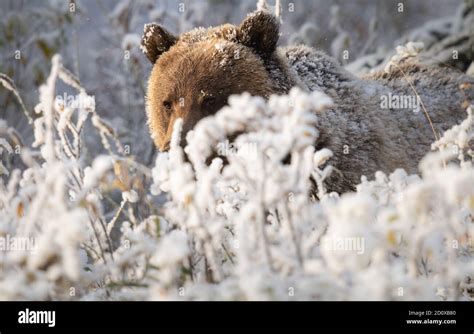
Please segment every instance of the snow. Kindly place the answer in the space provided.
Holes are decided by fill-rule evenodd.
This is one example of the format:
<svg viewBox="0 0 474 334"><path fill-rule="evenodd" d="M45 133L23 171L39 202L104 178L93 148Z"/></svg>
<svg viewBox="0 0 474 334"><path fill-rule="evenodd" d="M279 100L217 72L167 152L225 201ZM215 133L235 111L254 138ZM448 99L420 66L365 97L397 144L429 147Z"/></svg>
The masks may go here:
<svg viewBox="0 0 474 334"><path fill-rule="evenodd" d="M424 48L424 44L421 42L414 42L410 41L405 45L400 45L396 47L397 54L392 57L384 69L386 73L390 73L392 67L396 66L403 61L409 58L417 56Z"/></svg>
<svg viewBox="0 0 474 334"><path fill-rule="evenodd" d="M127 201L131 203L135 203L138 202L139 198L137 192L133 190L129 191L127 191L122 193L122 197L124 201Z"/></svg>
<svg viewBox="0 0 474 334"><path fill-rule="evenodd" d="M112 158L108 156L100 156L95 159L91 167L86 167L84 170L84 187L87 189L94 187L100 180L107 170L109 170L112 166Z"/></svg>

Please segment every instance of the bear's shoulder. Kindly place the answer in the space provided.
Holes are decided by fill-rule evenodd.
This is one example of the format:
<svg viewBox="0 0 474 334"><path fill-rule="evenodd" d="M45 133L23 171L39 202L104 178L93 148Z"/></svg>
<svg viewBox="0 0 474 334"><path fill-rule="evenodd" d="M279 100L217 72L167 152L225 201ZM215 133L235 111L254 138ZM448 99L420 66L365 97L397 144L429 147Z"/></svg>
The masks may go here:
<svg viewBox="0 0 474 334"><path fill-rule="evenodd" d="M312 91L316 90L326 92L332 89L337 89L339 85L349 82L357 80L357 78L341 66L338 61L324 52L308 46L302 45L282 47L280 53L287 61L290 69L296 74L300 82L304 85L307 90Z"/></svg>

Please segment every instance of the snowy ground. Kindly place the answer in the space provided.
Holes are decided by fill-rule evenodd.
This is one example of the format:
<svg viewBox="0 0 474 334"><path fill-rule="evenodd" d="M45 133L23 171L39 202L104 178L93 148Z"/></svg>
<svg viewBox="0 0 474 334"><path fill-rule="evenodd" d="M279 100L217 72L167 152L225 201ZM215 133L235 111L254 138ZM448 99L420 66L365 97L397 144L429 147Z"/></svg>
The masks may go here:
<svg viewBox="0 0 474 334"><path fill-rule="evenodd" d="M2 110L0 120L0 300L139 300L143 299L218 300L472 300L474 288L474 169L468 143L474 139L473 109L467 108L465 121L444 134L420 164L419 175L408 175L402 170L362 179L355 193L339 195L319 189L319 202L309 200L310 175L321 185L329 170L331 152L325 149L315 152L311 145L317 138L318 119L313 112L327 109L331 99L320 93L307 94L295 89L287 96L273 97L268 101L246 95L231 98L230 105L197 126L185 160L179 144L180 124L176 124L171 152L156 154L146 132L143 93L148 68L136 45L144 21L166 19L176 32L196 26L238 21L255 6L255 1L185 1L187 8L182 14L171 2L132 1L78 1L75 13L64 2L50 1L48 6L40 7L1 3L10 9L3 24L1 71L13 79L0 75ZM455 14L457 2L407 1L407 17L401 18L386 13L393 1L382 5L340 2L340 10L333 9L333 23L328 21L329 1L314 1L310 9L296 5L295 15L284 14L283 42L300 40L319 45L336 54L345 38L353 42L354 61L377 51L372 45L366 46L373 12L383 23L372 43L389 59L395 42L403 33L431 19ZM225 168L218 159L208 167L202 161L220 143L229 161ZM234 142L240 150L221 141L241 123L253 125ZM279 162L290 153L290 165ZM209 8L220 15L208 16ZM34 120L30 125L23 111Z"/></svg>

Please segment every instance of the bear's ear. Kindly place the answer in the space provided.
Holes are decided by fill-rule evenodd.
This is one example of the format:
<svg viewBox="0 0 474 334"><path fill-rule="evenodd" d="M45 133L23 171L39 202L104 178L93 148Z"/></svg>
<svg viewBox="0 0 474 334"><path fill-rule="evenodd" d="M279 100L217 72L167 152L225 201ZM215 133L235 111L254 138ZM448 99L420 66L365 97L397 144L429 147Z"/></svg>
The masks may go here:
<svg viewBox="0 0 474 334"><path fill-rule="evenodd" d="M239 26L237 30L237 38L240 43L256 50L260 55L268 55L274 52L279 38L279 21L275 16L267 11L258 11L249 15Z"/></svg>
<svg viewBox="0 0 474 334"><path fill-rule="evenodd" d="M144 25L144 33L142 37L141 44L141 48L143 52L147 57L152 64L154 64L161 54L165 52L171 48L176 42L178 39L165 29L159 25L155 23L150 23Z"/></svg>

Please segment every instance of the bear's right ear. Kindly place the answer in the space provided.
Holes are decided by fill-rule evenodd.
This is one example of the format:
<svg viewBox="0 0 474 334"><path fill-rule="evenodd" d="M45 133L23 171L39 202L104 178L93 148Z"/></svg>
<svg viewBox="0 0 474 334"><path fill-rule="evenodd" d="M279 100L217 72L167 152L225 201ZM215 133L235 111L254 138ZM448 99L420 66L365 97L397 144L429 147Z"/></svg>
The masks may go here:
<svg viewBox="0 0 474 334"><path fill-rule="evenodd" d="M260 54L263 55L269 55L275 51L279 36L279 20L272 14L264 9L250 14L238 27L237 32L237 38L240 43L252 48Z"/></svg>
<svg viewBox="0 0 474 334"><path fill-rule="evenodd" d="M155 23L150 23L144 25L144 33L142 37L141 44L141 48L143 52L147 57L152 64L154 64L161 54L169 50L176 42L178 39L165 29L159 25Z"/></svg>

